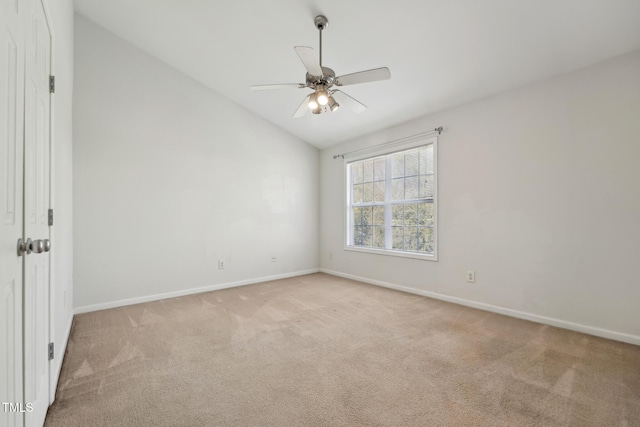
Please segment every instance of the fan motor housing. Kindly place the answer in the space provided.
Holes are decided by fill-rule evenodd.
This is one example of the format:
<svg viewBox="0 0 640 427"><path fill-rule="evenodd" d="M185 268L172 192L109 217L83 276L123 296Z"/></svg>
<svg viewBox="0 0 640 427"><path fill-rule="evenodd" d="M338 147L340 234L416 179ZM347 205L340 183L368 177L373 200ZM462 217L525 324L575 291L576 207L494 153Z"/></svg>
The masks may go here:
<svg viewBox="0 0 640 427"><path fill-rule="evenodd" d="M331 69L327 67L321 67L323 72L323 76L314 76L306 72L306 85L311 88L315 88L316 86L321 84L326 86L327 88L331 87L334 83L335 79L335 72Z"/></svg>

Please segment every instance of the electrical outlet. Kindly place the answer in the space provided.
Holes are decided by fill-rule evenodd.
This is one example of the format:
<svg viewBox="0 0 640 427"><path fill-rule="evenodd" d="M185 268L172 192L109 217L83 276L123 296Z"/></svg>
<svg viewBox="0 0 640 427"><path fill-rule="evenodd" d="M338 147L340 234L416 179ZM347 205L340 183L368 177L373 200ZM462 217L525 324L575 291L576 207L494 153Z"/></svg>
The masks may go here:
<svg viewBox="0 0 640 427"><path fill-rule="evenodd" d="M329 260L333 260L334 259L334 255L332 251L330 251L329 254Z"/></svg>
<svg viewBox="0 0 640 427"><path fill-rule="evenodd" d="M469 270L468 270L466 274L466 281L470 283L475 283L475 271Z"/></svg>
<svg viewBox="0 0 640 427"><path fill-rule="evenodd" d="M276 254L272 254L272 258L271 259L274 264L277 260L277 258Z"/></svg>
<svg viewBox="0 0 640 427"><path fill-rule="evenodd" d="M218 262L218 268L220 269L224 269L225 267L225 261L221 259Z"/></svg>

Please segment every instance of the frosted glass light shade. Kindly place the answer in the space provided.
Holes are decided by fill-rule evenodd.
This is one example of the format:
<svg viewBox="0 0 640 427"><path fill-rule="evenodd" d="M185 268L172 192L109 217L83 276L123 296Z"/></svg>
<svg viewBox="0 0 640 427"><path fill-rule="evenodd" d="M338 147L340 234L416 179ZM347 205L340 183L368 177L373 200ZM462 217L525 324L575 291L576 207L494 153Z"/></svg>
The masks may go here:
<svg viewBox="0 0 640 427"><path fill-rule="evenodd" d="M311 94L309 98L308 105L311 110L316 110L319 106L319 105L317 97L317 92L316 94L315 92Z"/></svg>

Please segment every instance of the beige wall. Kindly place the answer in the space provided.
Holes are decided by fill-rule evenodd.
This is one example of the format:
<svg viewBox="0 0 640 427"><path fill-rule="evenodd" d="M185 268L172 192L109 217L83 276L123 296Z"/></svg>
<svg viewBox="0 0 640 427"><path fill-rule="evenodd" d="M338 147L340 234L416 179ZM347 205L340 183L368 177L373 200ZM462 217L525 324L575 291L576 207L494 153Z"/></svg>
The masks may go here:
<svg viewBox="0 0 640 427"><path fill-rule="evenodd" d="M106 307L311 271L318 268L318 150L269 123L80 16L76 15L76 46L74 109L74 242L75 307L80 311ZM218 269L219 259L226 261L225 269Z"/></svg>
<svg viewBox="0 0 640 427"><path fill-rule="evenodd" d="M640 281L636 265L640 243L640 51L598 65L446 111L347 142L321 152L321 267L326 270L498 311L640 344ZM343 161L332 159L333 155L402 138L441 126L446 129L439 140L439 262L433 262L344 251L344 216ZM476 271L476 284L469 284L464 280L467 269Z"/></svg>

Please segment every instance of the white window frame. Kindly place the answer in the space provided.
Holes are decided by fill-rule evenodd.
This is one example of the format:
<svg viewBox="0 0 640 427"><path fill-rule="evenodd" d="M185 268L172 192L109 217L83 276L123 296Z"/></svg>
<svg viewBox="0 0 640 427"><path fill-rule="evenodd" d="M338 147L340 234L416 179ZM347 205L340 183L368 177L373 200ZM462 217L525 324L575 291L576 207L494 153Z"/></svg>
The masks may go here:
<svg viewBox="0 0 640 427"><path fill-rule="evenodd" d="M396 143L384 144L384 147L375 147L365 150L360 150L352 155L344 155L343 172L344 176L343 183L343 203L345 203L344 216L344 250L349 251L408 258L433 261L438 261L438 242L439 238L438 225L438 167L437 163L438 136L420 136L414 138L404 139ZM433 228L434 232L433 253L423 253L358 246L352 245L353 239L350 221L351 199L350 201L352 183L348 172L350 163L377 157L426 146L431 144L433 148L433 175L434 179L433 208ZM391 238L385 234L385 240ZM389 192L389 187L384 190ZM385 223L390 219L385 218ZM387 176L391 172L387 171Z"/></svg>

